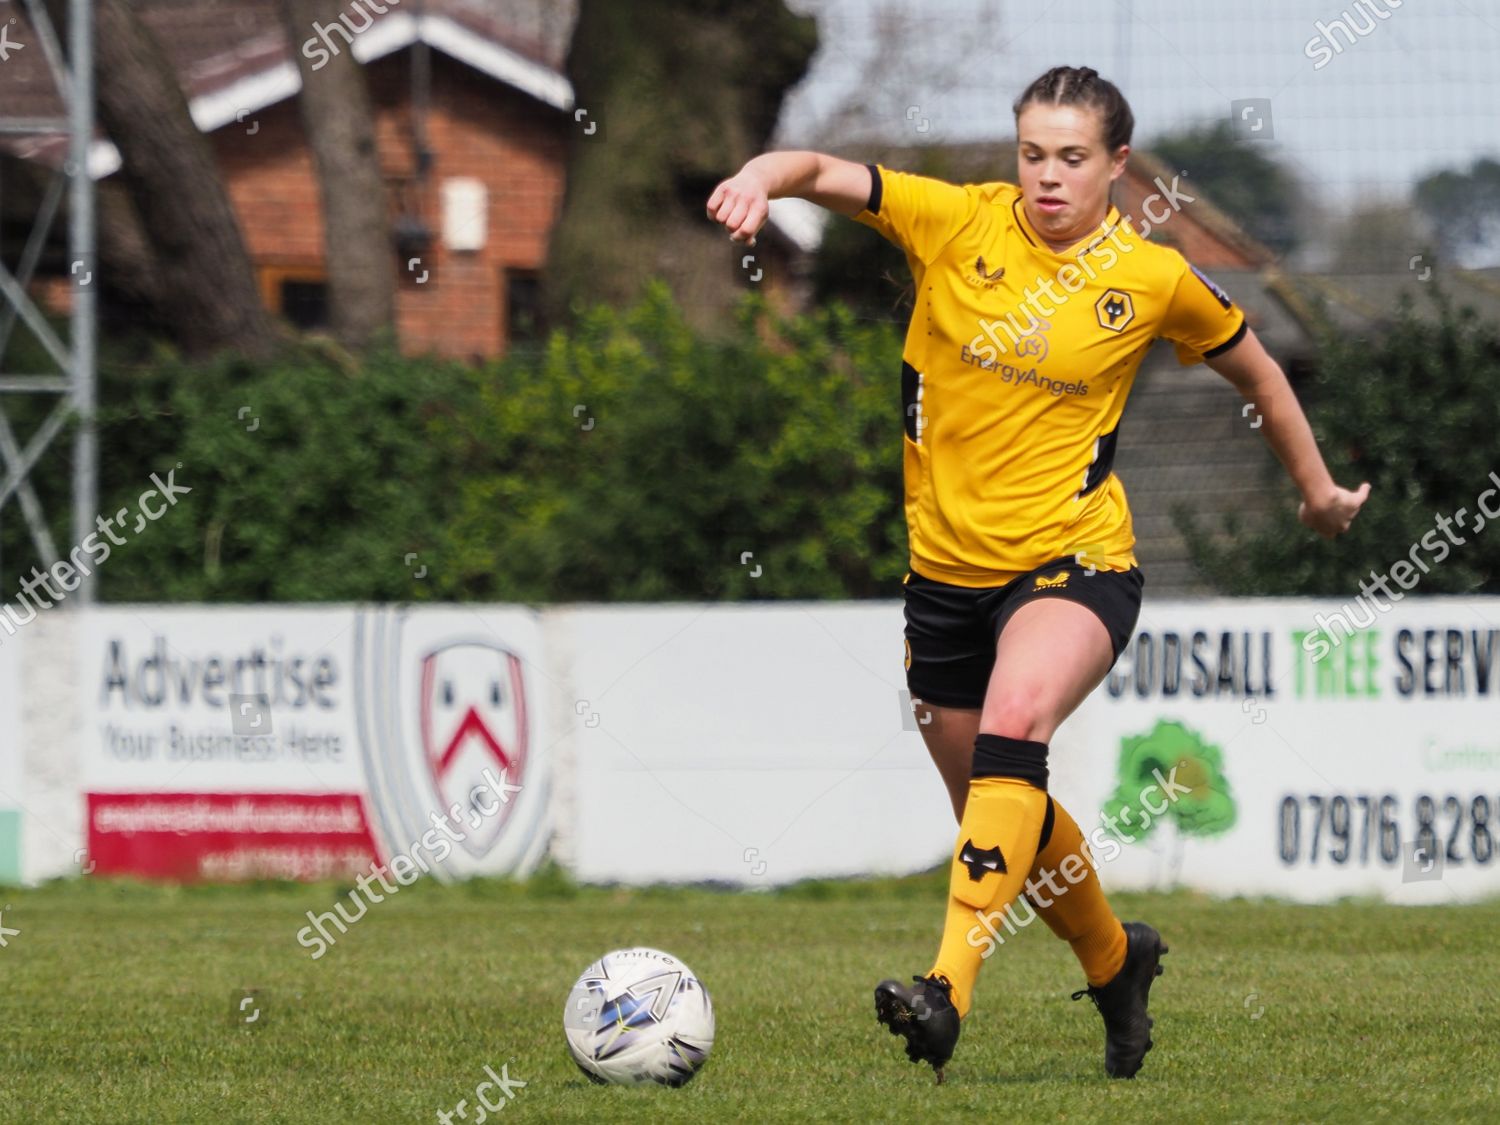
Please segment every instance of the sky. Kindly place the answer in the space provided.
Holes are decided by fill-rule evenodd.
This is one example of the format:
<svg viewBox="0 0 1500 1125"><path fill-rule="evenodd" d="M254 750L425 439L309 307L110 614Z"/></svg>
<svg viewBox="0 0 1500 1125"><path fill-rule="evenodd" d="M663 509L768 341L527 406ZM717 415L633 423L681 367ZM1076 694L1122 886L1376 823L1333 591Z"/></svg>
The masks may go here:
<svg viewBox="0 0 1500 1125"><path fill-rule="evenodd" d="M872 131L888 140L965 141L1013 137L1010 104L1030 80L1054 65L1089 65L1121 86L1135 113L1137 148L1159 134L1216 118L1229 119L1234 101L1269 98L1269 108L1237 106L1246 129L1262 123L1253 139L1296 172L1317 203L1336 212L1363 200L1404 198L1415 181L1440 168L1467 168L1478 155L1500 158L1500 0L1031 0L787 0L791 8L819 19L820 47L811 71L785 103L775 142L783 148L862 135L829 115L839 106L860 105ZM869 63L883 23L896 50L871 75ZM1346 34L1331 25L1340 19L1352 28Z"/></svg>

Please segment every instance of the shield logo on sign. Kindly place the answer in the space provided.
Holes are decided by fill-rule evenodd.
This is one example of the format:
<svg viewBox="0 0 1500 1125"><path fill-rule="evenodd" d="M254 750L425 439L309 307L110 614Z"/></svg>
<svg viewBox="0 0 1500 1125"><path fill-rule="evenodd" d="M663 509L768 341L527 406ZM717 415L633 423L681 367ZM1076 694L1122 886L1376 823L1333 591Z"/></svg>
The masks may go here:
<svg viewBox="0 0 1500 1125"><path fill-rule="evenodd" d="M514 807L525 795L500 786L524 786L528 748L527 719L521 660L512 652L481 642L461 642L434 649L421 659L420 724L424 755L444 809L460 806L457 814L449 813L448 822L470 855L481 857L493 847Z"/></svg>

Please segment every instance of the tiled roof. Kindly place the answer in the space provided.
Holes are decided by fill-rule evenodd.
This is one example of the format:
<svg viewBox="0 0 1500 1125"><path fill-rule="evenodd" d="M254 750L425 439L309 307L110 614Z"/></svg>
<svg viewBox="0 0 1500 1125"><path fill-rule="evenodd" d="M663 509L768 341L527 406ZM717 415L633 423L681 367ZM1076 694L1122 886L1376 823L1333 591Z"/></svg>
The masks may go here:
<svg viewBox="0 0 1500 1125"><path fill-rule="evenodd" d="M576 6L545 0L384 0L385 14L370 13L377 24L354 39L357 56L379 43L396 50L410 41L418 13L427 17L425 41L557 105L572 97L562 73ZM281 28L278 0L134 0L142 16L176 68L201 128L213 128L222 123L204 119L201 107L255 79L281 74L285 80L266 88L284 98L296 89L294 48ZM14 17L9 39L26 45L12 54L0 72L0 116L11 118L59 118L65 110L25 6L16 0L0 0L0 23ZM57 139L11 134L3 138L6 147L22 157L56 158L60 152ZM362 13L351 18L362 24Z"/></svg>
<svg viewBox="0 0 1500 1125"><path fill-rule="evenodd" d="M1430 299L1436 286L1459 307L1472 307L1484 320L1500 321L1500 268L1465 270L1438 265L1427 268L1418 257L1407 270L1356 273L1332 271L1273 274L1268 287L1310 335L1321 328L1336 331L1360 331L1392 320L1403 297L1411 299L1415 313L1423 317L1436 316L1437 304Z"/></svg>

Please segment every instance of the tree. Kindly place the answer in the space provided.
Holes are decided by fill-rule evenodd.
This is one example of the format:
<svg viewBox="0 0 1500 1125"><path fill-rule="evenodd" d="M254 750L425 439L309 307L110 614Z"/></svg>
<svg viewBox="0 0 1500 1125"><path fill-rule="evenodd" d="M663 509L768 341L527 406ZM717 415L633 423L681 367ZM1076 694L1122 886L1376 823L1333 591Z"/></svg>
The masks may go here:
<svg viewBox="0 0 1500 1125"><path fill-rule="evenodd" d="M1414 256L1420 255L1431 241L1421 217L1407 202L1371 202L1357 206L1331 229L1331 269L1341 272L1362 273L1402 273L1409 269Z"/></svg>
<svg viewBox="0 0 1500 1125"><path fill-rule="evenodd" d="M330 316L333 333L346 347L367 348L379 332L394 331L396 280L394 253L389 235L389 207L377 149L371 100L362 68L350 49L331 54L325 50L320 64L296 52L302 83L298 103L319 178ZM296 44L314 22L336 23L342 6L333 0L282 0L281 11L289 41Z"/></svg>
<svg viewBox="0 0 1500 1125"><path fill-rule="evenodd" d="M1415 203L1432 224L1439 251L1448 259L1470 268L1479 268L1500 264L1500 163L1489 157L1474 160L1468 172L1444 170L1427 177L1417 184L1414 193Z"/></svg>
<svg viewBox="0 0 1500 1125"><path fill-rule="evenodd" d="M176 75L159 45L128 0L99 0L95 8L95 74L99 122L120 151L120 176L147 235L155 265L151 290L156 315L188 355L231 349L250 355L262 355L272 343L272 325L262 306L250 257L206 138L195 125ZM48 8L56 25L64 25L65 2L52 0Z"/></svg>
<svg viewBox="0 0 1500 1125"><path fill-rule="evenodd" d="M1283 256L1300 242L1296 220L1300 205L1300 190L1292 173L1249 142L1236 138L1229 123L1221 121L1158 138L1148 146L1150 151L1173 168L1186 170L1191 188L1201 188L1204 195L1255 238L1276 253Z"/></svg>
<svg viewBox="0 0 1500 1125"><path fill-rule="evenodd" d="M823 0L817 3L820 31L836 44L836 64L822 66L823 81L799 88L790 99L778 133L779 144L840 153L861 145L887 145L899 140L940 143L952 118L944 119L951 92L971 85L976 74L995 70L1016 35L1004 16L1002 0L963 0L961 19L947 19L933 13L931 4L915 4L908 0L865 0L859 5ZM833 73L838 73L841 96L828 105L827 94ZM1009 129L1009 104L998 106L998 132Z"/></svg>
<svg viewBox="0 0 1500 1125"><path fill-rule="evenodd" d="M1423 316L1407 297L1389 325L1363 333L1331 333L1320 342L1318 360L1300 392L1334 478L1348 488L1369 479L1372 492L1349 532L1332 541L1320 540L1296 521L1297 497L1280 472L1267 486L1287 495L1279 516L1255 529L1228 523L1217 538L1182 519L1195 565L1221 592L1238 595L1355 595L1372 573L1389 574L1398 560L1420 557L1428 565L1419 576L1421 593L1500 593L1500 526L1480 533L1475 526L1476 497L1495 486L1494 435L1500 431L1500 327L1456 306L1432 283L1435 316ZM1459 520L1461 545L1440 534L1439 515Z"/></svg>
<svg viewBox="0 0 1500 1125"><path fill-rule="evenodd" d="M744 289L736 247L704 218L704 205L714 185L763 148L775 125L785 91L804 75L818 39L813 19L793 15L781 0L648 0L626 5L610 0L582 0L566 67L576 98L565 199L553 233L544 285L544 307L549 318L560 319L581 302L628 303L641 294L649 277L662 276L686 302L696 325L718 322Z"/></svg>
<svg viewBox="0 0 1500 1125"><path fill-rule="evenodd" d="M868 320L886 321L904 329L910 317L914 299L913 281L903 251L868 227L839 217L827 223L811 269L813 300L819 305L835 300L846 302L857 315ZM845 150L848 159L875 162L954 183L981 182L1001 176L1014 181L1014 160L1007 174L994 170L1006 159L987 146L961 145L922 145L897 149L880 145L864 152Z"/></svg>
<svg viewBox="0 0 1500 1125"><path fill-rule="evenodd" d="M847 304L854 313L863 319L888 322L904 327L910 317L914 294L910 271L901 250L867 227L840 218L827 224L813 260L810 278L814 308L836 300Z"/></svg>

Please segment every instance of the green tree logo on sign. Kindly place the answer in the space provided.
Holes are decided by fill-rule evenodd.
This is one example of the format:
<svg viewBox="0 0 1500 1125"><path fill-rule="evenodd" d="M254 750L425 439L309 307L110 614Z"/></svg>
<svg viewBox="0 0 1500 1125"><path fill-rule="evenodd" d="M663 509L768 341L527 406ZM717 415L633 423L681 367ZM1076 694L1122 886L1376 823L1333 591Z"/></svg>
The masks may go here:
<svg viewBox="0 0 1500 1125"><path fill-rule="evenodd" d="M1222 750L1179 721L1160 720L1149 733L1122 738L1116 790L1104 804L1103 815L1119 820L1137 840L1147 836L1163 819L1172 818L1183 836L1213 836L1229 831L1238 815L1228 780L1224 773Z"/></svg>

